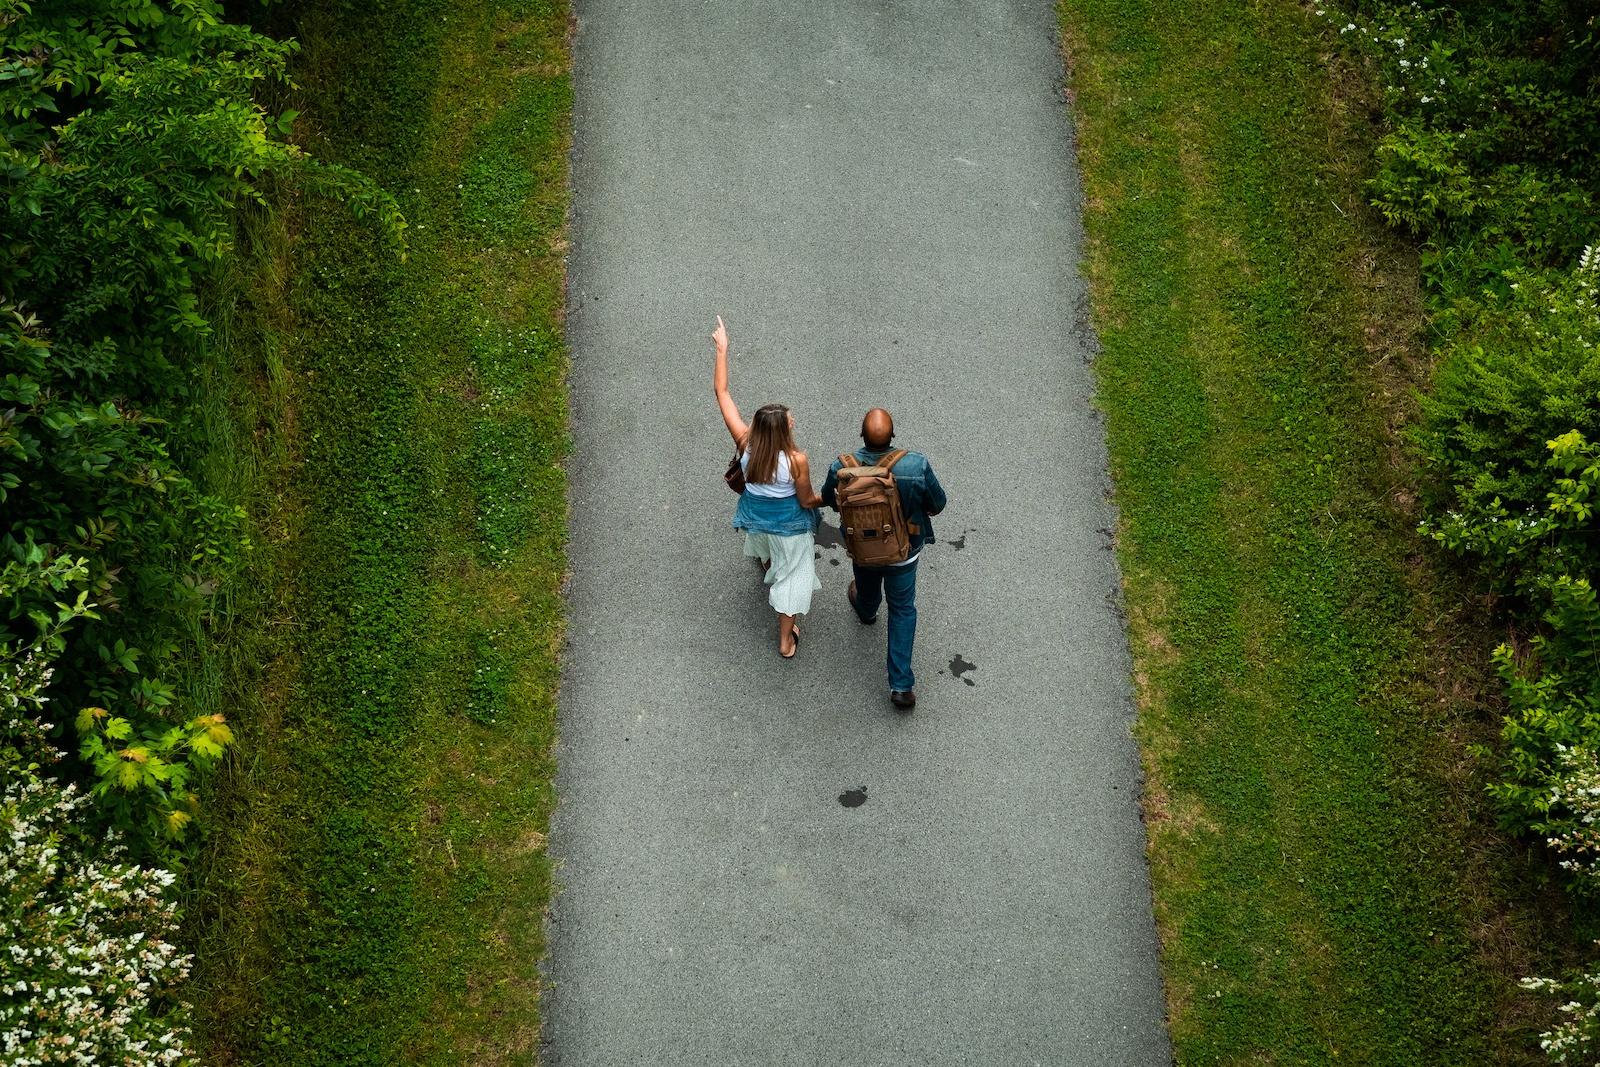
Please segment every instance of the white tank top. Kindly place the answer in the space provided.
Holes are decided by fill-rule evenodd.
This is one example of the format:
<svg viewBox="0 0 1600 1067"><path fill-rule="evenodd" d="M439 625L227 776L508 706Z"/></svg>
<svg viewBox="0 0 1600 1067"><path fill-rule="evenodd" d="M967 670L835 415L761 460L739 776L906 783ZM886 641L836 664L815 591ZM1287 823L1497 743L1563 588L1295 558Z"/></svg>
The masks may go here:
<svg viewBox="0 0 1600 1067"><path fill-rule="evenodd" d="M753 495L767 497L778 498L796 495L796 488L791 474L789 456L787 452L779 452L774 481L766 483L746 483L746 490ZM748 449L741 454L741 469L748 471L749 461L749 453Z"/></svg>

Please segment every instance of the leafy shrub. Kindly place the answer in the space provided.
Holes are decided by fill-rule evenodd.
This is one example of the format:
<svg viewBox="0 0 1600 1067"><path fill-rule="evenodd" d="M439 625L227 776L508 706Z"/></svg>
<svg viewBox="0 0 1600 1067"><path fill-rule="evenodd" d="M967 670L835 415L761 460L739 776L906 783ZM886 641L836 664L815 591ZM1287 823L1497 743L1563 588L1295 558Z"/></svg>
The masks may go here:
<svg viewBox="0 0 1600 1067"><path fill-rule="evenodd" d="M1600 747L1600 614L1595 595L1600 568L1594 509L1600 470L1600 299L1600 250L1590 247L1600 209L1600 42L1593 6L1583 0L1531 0L1476 4L1355 0L1340 30L1367 57L1383 82L1386 123L1370 188L1373 204L1391 224L1419 237L1439 360L1415 439L1425 465L1426 535L1477 565L1531 637L1526 655L1502 645L1493 656L1508 695L1504 778L1492 786L1508 824L1568 842L1563 857L1579 884L1591 877L1594 853L1556 825L1572 807L1575 759Z"/></svg>
<svg viewBox="0 0 1600 1067"><path fill-rule="evenodd" d="M29 563L9 562L0 574L0 593L9 597L30 591L66 595L34 615L39 627L28 639L0 639L0 733L8 743L0 752L0 943L5 946L5 965L0 970L0 1057L6 1064L187 1064L185 1008L175 996L190 961L173 946L177 914L169 895L173 874L131 864L116 837L95 835L85 809L89 799L42 772L62 755L49 745L44 712L55 659L64 648L67 627L93 614L86 596L87 565L79 559L35 560Z"/></svg>
<svg viewBox="0 0 1600 1067"><path fill-rule="evenodd" d="M1365 55L1383 83L1385 126L1369 187L1374 207L1392 224L1419 239L1438 362L1415 439L1424 464L1425 534L1476 566L1530 640L1522 655L1507 643L1493 653L1509 702L1503 722L1504 774L1492 787L1508 825L1545 838L1579 889L1600 888L1600 610L1596 597L1600 558L1595 511L1600 463L1600 252L1590 246L1600 214L1600 23L1590 0L1525 0L1456 4L1427 0L1351 0L1339 32ZM1525 985L1561 996L1566 1020L1541 1042L1554 1061L1594 1063L1600 1050L1600 972L1564 980L1528 979Z"/></svg>
<svg viewBox="0 0 1600 1067"><path fill-rule="evenodd" d="M1507 688L1509 710L1502 725L1502 737L1506 744L1505 777L1490 788L1502 802L1502 814L1509 826L1536 831L1549 811L1551 787L1562 779L1557 759L1564 748L1591 745L1600 740L1600 665L1595 654L1600 645L1600 606L1589 580L1564 577L1549 582L1549 606L1544 615L1545 630L1532 638L1532 654L1528 663L1519 663L1510 646L1502 645L1493 653L1496 667Z"/></svg>
<svg viewBox="0 0 1600 1067"><path fill-rule="evenodd" d="M71 11L30 12L13 23L7 53L30 48L49 59L13 68L28 75L0 85L0 103L30 116L66 107L76 112L44 141L37 124L20 132L24 143L37 144L36 155L22 158L8 197L10 231L23 239L0 247L0 277L58 331L55 349L67 372L144 402L186 400L193 389L184 357L191 357L209 329L199 310L198 284L233 248L233 213L242 203L264 202L264 179L296 178L346 199L359 211L377 210L397 236L401 224L391 199L347 171L314 165L280 136L288 124L267 114L251 97L257 83L285 81L290 45L223 22L213 0L174 0L170 16L153 3L133 5L156 17L159 32L151 33L119 3L87 4L101 10L99 32L84 35ZM108 58L75 63L60 50L77 46ZM142 38L146 47L131 50L118 45Z"/></svg>
<svg viewBox="0 0 1600 1067"><path fill-rule="evenodd" d="M0 594L6 598L13 640L52 617L64 580L53 565L63 559L75 560L72 583L99 608L84 614L75 641L58 634L59 654L76 674L71 683L55 685L55 706L65 706L65 714L46 724L59 736L77 720L83 756L122 828L153 849L180 836L193 814L195 796L187 786L190 767L216 758L211 746L171 740L170 732L194 726L173 712L177 694L157 673L179 652L171 636L191 621L246 548L239 510L201 493L174 465L160 436L161 423L114 401L95 406L73 397L36 320L13 308L0 308L0 358L6 374L0 382L0 403L16 405L0 414L0 498L9 519L0 537ZM229 740L225 725L207 722L208 739ZM154 745L167 753L158 763L147 759L141 747Z"/></svg>
<svg viewBox="0 0 1600 1067"><path fill-rule="evenodd" d="M292 46L224 21L218 0L84 0L45 4L0 0L0 336L0 559L26 568L70 557L83 562L85 588L99 607L65 640L46 727L57 737L77 726L81 775L137 848L176 862L173 844L196 813L191 775L217 757L233 735L220 717L190 712L170 677L199 636L214 599L250 549L241 509L206 492L188 476L186 460L204 449L194 403L211 326L201 313L201 286L232 251L236 211L265 201L268 188L289 182L376 216L383 233L398 245L404 225L391 198L349 171L316 165L285 139L293 115L271 116L253 98L260 86L283 81ZM11 599L7 626L15 638L38 624L42 587L23 585Z"/></svg>
<svg viewBox="0 0 1600 1067"><path fill-rule="evenodd" d="M1342 31L1372 58L1382 77L1390 129L1379 144L1371 190L1374 204L1390 222L1424 239L1424 265L1434 293L1446 304L1477 299L1483 287L1495 288L1507 268L1546 269L1565 265L1593 235L1593 222L1600 210L1600 166L1596 162L1596 69L1600 69L1600 37L1594 32L1592 7L1577 0L1522 0L1516 3L1471 5L1360 3Z"/></svg>
<svg viewBox="0 0 1600 1067"><path fill-rule="evenodd" d="M0 741L0 772L19 773L55 760L58 754L50 743L51 730L43 714L46 692L55 660L66 646L65 631L74 621L94 614L85 587L89 570L85 560L65 557L47 561L35 547L20 560L7 561L0 568L0 597L26 614L35 627L27 638L0 631Z"/></svg>
<svg viewBox="0 0 1600 1067"><path fill-rule="evenodd" d="M1477 563L1493 584L1514 597L1543 627L1532 639L1532 657L1520 663L1508 645L1495 652L1496 667L1507 686L1510 709L1502 731L1506 746L1506 778L1493 786L1509 824L1528 830L1538 821L1558 748L1600 741L1600 610L1595 604L1594 583L1600 576L1600 549L1593 536L1600 475L1600 449L1593 442L1600 426L1600 359L1594 346L1600 334L1600 256L1590 249L1570 275L1515 281L1510 299L1492 304L1478 339L1447 354L1436 377L1435 392L1426 399L1418 442L1436 480L1430 492L1435 512L1421 528L1444 547Z"/></svg>
<svg viewBox="0 0 1600 1067"><path fill-rule="evenodd" d="M1435 514L1423 528L1450 550L1478 558L1504 589L1525 593L1547 576L1589 573L1600 560L1596 545L1585 531L1588 506L1575 500L1559 509L1546 507L1563 480L1575 475L1593 448L1583 442L1600 438L1600 256L1590 250L1569 275L1520 276L1507 300L1494 303L1474 337L1458 339L1445 353L1436 373L1433 393L1423 399L1423 420L1415 437L1432 479L1427 494Z"/></svg>

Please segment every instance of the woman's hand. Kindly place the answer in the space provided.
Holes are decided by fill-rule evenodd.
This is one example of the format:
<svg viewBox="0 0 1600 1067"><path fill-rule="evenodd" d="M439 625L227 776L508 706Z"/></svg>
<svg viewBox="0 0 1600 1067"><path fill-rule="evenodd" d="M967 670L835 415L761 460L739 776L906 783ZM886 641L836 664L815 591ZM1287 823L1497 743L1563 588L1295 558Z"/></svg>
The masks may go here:
<svg viewBox="0 0 1600 1067"><path fill-rule="evenodd" d="M737 447L742 448L749 431L729 391L729 377L727 361L728 332L719 314L717 318L717 326L712 335L712 339L716 348L716 355L714 375L714 390L725 424Z"/></svg>

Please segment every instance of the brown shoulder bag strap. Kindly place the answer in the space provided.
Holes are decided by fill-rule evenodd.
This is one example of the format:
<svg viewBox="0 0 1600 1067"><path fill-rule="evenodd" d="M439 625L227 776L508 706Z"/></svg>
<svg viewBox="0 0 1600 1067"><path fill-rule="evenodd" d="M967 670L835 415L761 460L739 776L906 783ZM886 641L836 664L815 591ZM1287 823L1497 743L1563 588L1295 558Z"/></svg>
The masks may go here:
<svg viewBox="0 0 1600 1067"><path fill-rule="evenodd" d="M852 454L846 453L839 456L841 467L851 467L858 466L859 463Z"/></svg>
<svg viewBox="0 0 1600 1067"><path fill-rule="evenodd" d="M899 449L892 452L878 461L877 465L887 470L891 470L894 465L907 454L907 450L903 449Z"/></svg>

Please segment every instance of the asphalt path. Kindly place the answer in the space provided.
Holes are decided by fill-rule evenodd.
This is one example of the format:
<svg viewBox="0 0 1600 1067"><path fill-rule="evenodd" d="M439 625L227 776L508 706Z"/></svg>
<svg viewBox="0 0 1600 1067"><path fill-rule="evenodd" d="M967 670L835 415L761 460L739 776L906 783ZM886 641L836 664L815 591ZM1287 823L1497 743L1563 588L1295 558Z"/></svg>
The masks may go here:
<svg viewBox="0 0 1600 1067"><path fill-rule="evenodd" d="M573 355L569 636L560 709L559 795L550 848L560 866L549 926L543 1057L550 1064L1160 1064L1170 1062L1144 852L1126 640L1119 613L1102 426L1092 410L1077 179L1050 2L579 0L569 332ZM729 524L734 502L719 477L731 450L712 397L710 330L719 312L732 330L732 392L747 413L769 400L791 404L815 470L855 443L861 413L879 403L895 412L901 444L927 453L951 498L920 568L916 713L898 715L887 701L882 627L859 627L844 601L849 565L837 546L818 548L822 582L795 661L780 660L765 592Z"/></svg>

